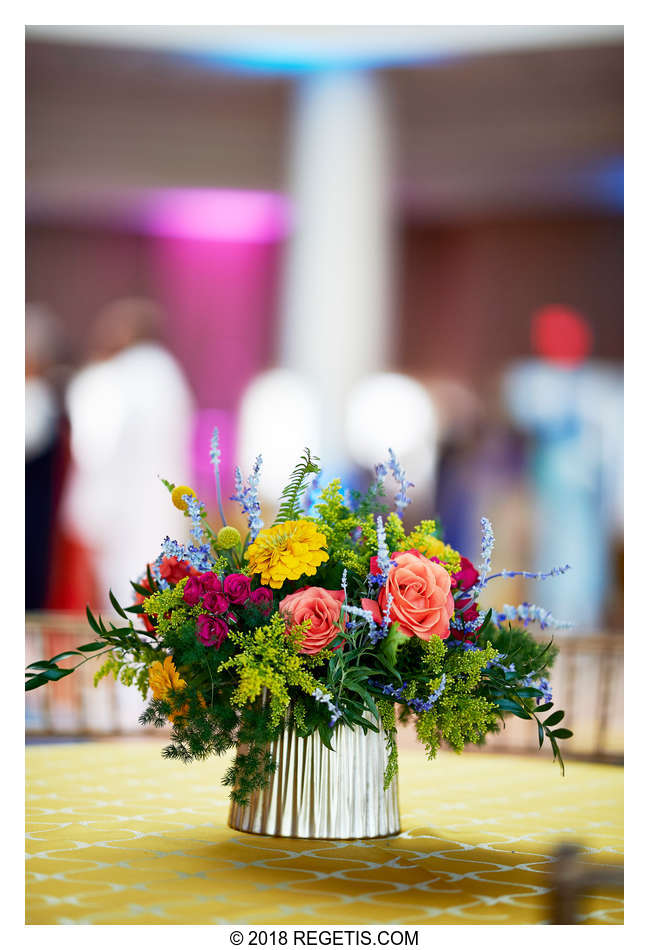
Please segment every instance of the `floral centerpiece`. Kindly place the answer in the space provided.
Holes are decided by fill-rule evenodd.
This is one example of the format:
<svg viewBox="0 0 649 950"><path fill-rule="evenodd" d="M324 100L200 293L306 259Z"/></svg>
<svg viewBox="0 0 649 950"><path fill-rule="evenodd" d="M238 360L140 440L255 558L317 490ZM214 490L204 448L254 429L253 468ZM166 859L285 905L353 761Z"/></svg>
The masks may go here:
<svg viewBox="0 0 649 950"><path fill-rule="evenodd" d="M217 430L211 448L222 527L216 531L208 522L206 509L191 488L163 480L173 503L191 521L191 542L186 545L165 537L160 554L133 585L134 603L123 607L110 592L110 601L122 624L86 612L96 640L27 668L27 690L61 679L94 656L103 658L94 683L111 674L125 684L137 686L148 703L139 721L172 729L163 755L186 762L236 750L224 777L236 810L250 808L273 783L276 771L298 754L296 742L310 742L310 784L334 781L326 756L335 754L345 736L380 737L381 794L393 787L398 767L396 724L414 718L417 735L432 760L443 743L459 752L503 727L506 717L514 715L536 727L540 747L547 740L563 771L559 742L573 734L559 724L564 714L554 709L547 674L557 652L552 642L541 644L527 629L535 621L542 629L559 625L549 612L530 603L485 610L479 602L486 585L496 577L545 578L563 573L568 565L543 573L491 569L494 535L488 519L482 519L482 554L478 567L444 541L436 521L424 520L407 532L403 522L410 484L392 450L386 463L378 465L368 492L344 491L338 478L320 488L317 460L306 450L282 495L275 523L264 528L258 496L262 459L258 456L247 483L236 469L234 501L240 504L249 526L246 537L226 523L221 497ZM393 512L387 507L387 478L397 483ZM68 669L58 664L71 657L79 662ZM288 752L283 737L290 734L296 740ZM275 788L275 805L287 791ZM355 755L366 755L355 739ZM350 784L352 799L362 794Z"/></svg>

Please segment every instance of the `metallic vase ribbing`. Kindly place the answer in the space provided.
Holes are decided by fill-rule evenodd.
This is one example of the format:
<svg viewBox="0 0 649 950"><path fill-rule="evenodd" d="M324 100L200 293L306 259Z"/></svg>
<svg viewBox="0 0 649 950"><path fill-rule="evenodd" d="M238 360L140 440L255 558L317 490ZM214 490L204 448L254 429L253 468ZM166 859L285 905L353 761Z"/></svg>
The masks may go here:
<svg viewBox="0 0 649 950"><path fill-rule="evenodd" d="M338 727L332 737L333 752L325 747L316 733L306 738L300 738L289 725L279 738L268 747L278 766L266 787L252 795L249 806L231 805L228 823L235 830L272 836L323 839L371 838L398 834L400 830L397 778L384 792L384 772L387 760L385 731L363 733L361 728Z"/></svg>

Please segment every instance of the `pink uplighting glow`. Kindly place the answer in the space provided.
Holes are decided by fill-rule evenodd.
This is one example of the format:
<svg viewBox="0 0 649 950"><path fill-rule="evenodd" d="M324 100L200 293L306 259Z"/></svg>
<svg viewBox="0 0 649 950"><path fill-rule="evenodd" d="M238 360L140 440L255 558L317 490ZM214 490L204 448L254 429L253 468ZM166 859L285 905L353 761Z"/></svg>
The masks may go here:
<svg viewBox="0 0 649 950"><path fill-rule="evenodd" d="M280 240L287 235L290 224L290 205L288 199L281 194L269 192L214 189L167 189L149 193L146 216L146 231L158 236L222 242L265 243Z"/></svg>

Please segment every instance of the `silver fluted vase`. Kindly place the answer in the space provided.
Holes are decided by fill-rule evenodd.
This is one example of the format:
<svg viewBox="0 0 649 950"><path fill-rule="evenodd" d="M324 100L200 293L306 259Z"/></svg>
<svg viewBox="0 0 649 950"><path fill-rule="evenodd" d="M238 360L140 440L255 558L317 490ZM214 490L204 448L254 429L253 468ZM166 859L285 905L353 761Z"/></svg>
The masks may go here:
<svg viewBox="0 0 649 950"><path fill-rule="evenodd" d="M288 723L287 729L268 747L277 766L266 788L252 794L249 806L231 805L228 822L230 827L239 831L270 836L321 839L351 839L383 837L398 834L400 830L397 777L393 779L388 789L384 791L384 773L387 760L386 737L382 728L377 732L342 726L335 730L332 740L333 752L325 747L316 733L306 738L298 737Z"/></svg>

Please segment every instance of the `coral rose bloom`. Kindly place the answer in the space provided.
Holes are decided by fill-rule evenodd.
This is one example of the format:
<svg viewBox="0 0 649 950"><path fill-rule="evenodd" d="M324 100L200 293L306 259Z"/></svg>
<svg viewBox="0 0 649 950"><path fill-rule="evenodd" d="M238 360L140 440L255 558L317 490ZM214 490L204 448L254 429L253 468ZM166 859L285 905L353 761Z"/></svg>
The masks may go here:
<svg viewBox="0 0 649 950"><path fill-rule="evenodd" d="M289 617L291 622L297 625L309 619L310 625L306 631L300 650L302 654L314 655L329 645L341 631L339 622L344 598L344 591L332 591L317 587L305 587L283 598L279 605L280 612Z"/></svg>
<svg viewBox="0 0 649 950"><path fill-rule="evenodd" d="M279 605L280 612L289 618L292 624L298 625L309 619L310 625L306 631L299 653L313 655L326 647L342 632L340 621L341 609L345 599L344 590L333 591L317 587L304 587L282 599ZM362 608L371 612L376 622L380 623L382 619L377 602L363 597L361 603ZM347 619L346 614L342 619L343 626Z"/></svg>
<svg viewBox="0 0 649 950"><path fill-rule="evenodd" d="M454 610L450 575L439 563L429 560L418 551L392 553L392 559L397 563L390 570L385 584L379 594L378 600L381 610L385 612L388 593L392 594L393 600L390 615L391 619L399 623L401 631L409 636L416 636L428 642L434 634L445 640L449 634L449 622Z"/></svg>

